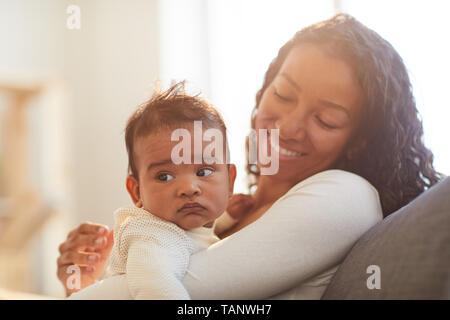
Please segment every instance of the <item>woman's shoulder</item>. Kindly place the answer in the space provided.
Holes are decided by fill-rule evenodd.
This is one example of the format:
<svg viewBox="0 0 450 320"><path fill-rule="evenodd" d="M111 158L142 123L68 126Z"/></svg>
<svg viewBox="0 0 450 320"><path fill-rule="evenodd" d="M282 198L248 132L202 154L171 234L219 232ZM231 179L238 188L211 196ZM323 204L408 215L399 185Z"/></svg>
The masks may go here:
<svg viewBox="0 0 450 320"><path fill-rule="evenodd" d="M360 176L346 171L333 169L321 172L310 177L300 182L293 187L283 196L277 201L281 208L288 208L297 207L301 210L307 210L311 215L327 217L329 221L341 222L348 221L348 224L357 224L358 220L361 225L366 227L374 224L381 220L383 216L379 196L377 191L367 180Z"/></svg>
<svg viewBox="0 0 450 320"><path fill-rule="evenodd" d="M290 189L288 193L297 192L309 188L322 189L323 191L330 190L336 191L336 189L341 190L344 192L353 191L365 192L378 198L378 192L369 181L358 175L350 172L337 169L332 169L320 172L298 183Z"/></svg>

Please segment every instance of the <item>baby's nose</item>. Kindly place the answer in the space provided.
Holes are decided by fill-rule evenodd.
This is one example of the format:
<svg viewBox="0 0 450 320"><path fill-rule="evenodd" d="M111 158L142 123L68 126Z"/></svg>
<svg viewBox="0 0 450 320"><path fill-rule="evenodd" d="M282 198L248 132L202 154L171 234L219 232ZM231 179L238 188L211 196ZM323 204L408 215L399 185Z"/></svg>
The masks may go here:
<svg viewBox="0 0 450 320"><path fill-rule="evenodd" d="M187 180L181 182L177 192L178 196L185 197L192 197L197 196L201 194L201 190L198 184L195 180L196 179L185 179Z"/></svg>

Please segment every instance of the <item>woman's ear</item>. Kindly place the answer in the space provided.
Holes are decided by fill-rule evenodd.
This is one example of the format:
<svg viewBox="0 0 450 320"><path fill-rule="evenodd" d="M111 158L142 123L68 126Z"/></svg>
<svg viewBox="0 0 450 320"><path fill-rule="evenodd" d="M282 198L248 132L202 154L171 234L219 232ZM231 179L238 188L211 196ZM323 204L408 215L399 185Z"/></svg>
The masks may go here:
<svg viewBox="0 0 450 320"><path fill-rule="evenodd" d="M234 188L234 184L236 177L236 166L233 164L229 164L228 172L229 184L229 196L230 198L233 194Z"/></svg>
<svg viewBox="0 0 450 320"><path fill-rule="evenodd" d="M132 176L128 174L126 181L126 187L129 194L135 206L141 208L143 205L142 201L140 198L139 182Z"/></svg>

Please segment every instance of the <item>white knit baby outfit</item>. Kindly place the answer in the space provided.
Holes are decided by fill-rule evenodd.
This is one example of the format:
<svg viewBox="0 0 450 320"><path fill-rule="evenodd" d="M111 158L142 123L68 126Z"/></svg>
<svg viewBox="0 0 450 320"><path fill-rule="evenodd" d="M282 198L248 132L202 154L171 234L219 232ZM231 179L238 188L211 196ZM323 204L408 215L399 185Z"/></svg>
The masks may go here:
<svg viewBox="0 0 450 320"><path fill-rule="evenodd" d="M113 275L126 274L130 293L134 299L190 299L189 295L181 282L188 268L190 255L209 246L219 240L214 233L214 228L200 227L187 231L168 221L162 219L141 208L133 207L124 207L119 209L114 213L115 221L114 237L115 241L109 261L109 273Z"/></svg>

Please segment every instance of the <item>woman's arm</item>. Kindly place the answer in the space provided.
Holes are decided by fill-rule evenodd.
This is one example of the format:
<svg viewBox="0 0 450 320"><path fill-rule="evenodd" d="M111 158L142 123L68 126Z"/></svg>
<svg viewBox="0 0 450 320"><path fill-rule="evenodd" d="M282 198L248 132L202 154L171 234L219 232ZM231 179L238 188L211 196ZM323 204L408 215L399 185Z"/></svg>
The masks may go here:
<svg viewBox="0 0 450 320"><path fill-rule="evenodd" d="M113 234L113 230L109 231L106 225L95 224L90 222L85 222L73 230L68 234L67 238L59 247L60 255L57 261L57 275L66 290L66 295L68 296L77 291L91 285L101 277L104 272L105 266L114 243ZM249 195L238 194L233 196L229 203L227 210L217 221L215 231L219 234L227 230L243 216L245 212L249 210L254 203L254 199ZM73 265L80 266L81 288L71 289L67 288L67 279L73 274L67 270Z"/></svg>
<svg viewBox="0 0 450 320"><path fill-rule="evenodd" d="M264 299L294 287L303 281L340 263L353 245L365 231L382 219L382 214L377 191L367 181L356 175L338 170L330 170L315 175L299 183L281 198L259 219L238 232L202 251L191 256L189 269L183 281L192 299Z"/></svg>

